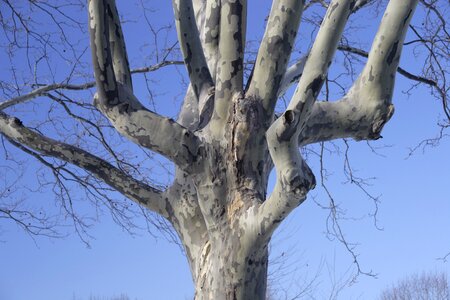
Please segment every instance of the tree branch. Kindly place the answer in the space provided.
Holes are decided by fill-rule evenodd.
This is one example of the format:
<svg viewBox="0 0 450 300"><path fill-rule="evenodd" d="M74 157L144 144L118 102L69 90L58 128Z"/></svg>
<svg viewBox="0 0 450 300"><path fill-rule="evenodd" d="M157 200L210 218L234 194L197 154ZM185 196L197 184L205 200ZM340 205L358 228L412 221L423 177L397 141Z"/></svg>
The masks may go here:
<svg viewBox="0 0 450 300"><path fill-rule="evenodd" d="M192 131L196 130L199 126L199 114L198 101L196 96L191 85L189 85L184 98L177 120L178 123Z"/></svg>
<svg viewBox="0 0 450 300"><path fill-rule="evenodd" d="M212 78L215 83L216 75L216 68L218 56L218 49L220 26L220 11L221 7L220 0L193 0L194 8L196 11L196 19L200 34L200 38L203 47L204 53L209 69Z"/></svg>
<svg viewBox="0 0 450 300"><path fill-rule="evenodd" d="M352 13L354 13L356 12L368 4L372 3L373 2L375 1L373 0L356 0L355 4L352 10Z"/></svg>
<svg viewBox="0 0 450 300"><path fill-rule="evenodd" d="M215 97L214 110L210 126L211 131L215 134L222 132L227 118L229 106L232 98L240 95L243 91L243 61L245 44L246 26L247 0L222 0L220 10L220 27L218 57L216 79L216 92Z"/></svg>
<svg viewBox="0 0 450 300"><path fill-rule="evenodd" d="M298 137L308 119L310 110L320 90L347 20L351 12L354 1L350 0L334 0L330 4L307 60L303 75L287 109L282 116L273 123L266 134L269 150L276 169L277 178L274 190L267 200L259 208L259 220L265 220L270 234L284 218L296 207L301 204L306 197L307 192L315 186L315 180L314 175L301 156L298 149Z"/></svg>
<svg viewBox="0 0 450 300"><path fill-rule="evenodd" d="M205 57L202 47L196 22L192 0L172 0L175 16L175 21L177 29L178 37L185 63L194 93L199 99L203 99L213 95L213 82Z"/></svg>
<svg viewBox="0 0 450 300"><path fill-rule="evenodd" d="M49 92L57 90L86 90L95 87L96 83L95 81L91 81L83 84L57 83L50 84L46 85L39 85L39 87L28 93L20 96L9 99L0 103L0 110L3 110L9 107L34 99L38 97L47 95ZM152 72L164 67L172 65L182 65L185 63L182 61L165 60L158 63L149 66L132 69L130 73L132 74L136 74Z"/></svg>
<svg viewBox="0 0 450 300"><path fill-rule="evenodd" d="M289 87L298 82L303 72L304 67L308 57L306 54L305 56L301 58L293 65L287 68L282 80L280 86L278 93L278 97L284 95ZM438 87L438 83L431 79L418 75L412 73L408 71L401 67L398 67L397 72L407 78L418 82L426 84L432 87ZM347 52L363 57L367 58L369 54L367 51L348 45L340 45L336 48L340 51Z"/></svg>
<svg viewBox="0 0 450 300"><path fill-rule="evenodd" d="M392 96L395 78L404 39L411 18L418 1L414 0L406 1L390 1L375 38L364 69L350 90L344 98L335 102L321 102L315 103L309 120L299 138L301 145L334 139L350 137L356 140L371 140L381 138L380 134L384 125L391 117L394 111L392 103ZM359 50L354 52L364 53Z"/></svg>
<svg viewBox="0 0 450 300"><path fill-rule="evenodd" d="M89 24L90 41L94 72L98 94L100 101L103 105L113 106L119 104L119 91L113 66L112 55L109 40L109 24L108 19L106 16L106 6L107 0L88 0L89 16L88 20Z"/></svg>
<svg viewBox="0 0 450 300"><path fill-rule="evenodd" d="M422 76L416 75L408 71L401 67L398 67L397 72L407 78L415 81L429 85L433 87L437 87L438 83L435 81L431 79ZM338 45L338 50L358 55L362 57L368 57L369 53L361 49L347 45L340 45L339 47Z"/></svg>
<svg viewBox="0 0 450 300"><path fill-rule="evenodd" d="M111 48L112 60L115 77L117 81L132 90L132 81L131 76L124 38L120 22L120 20L115 3L115 0L106 0L107 5L106 8L106 13L108 17L109 40L109 44Z"/></svg>
<svg viewBox="0 0 450 300"><path fill-rule="evenodd" d="M291 110L300 131L306 121L311 107L316 99L324 81L338 44L340 40L344 27L351 12L353 7L354 1L348 0L336 0L331 2L319 30L317 36L308 56L304 69L303 74L300 78L298 86L289 104L286 113Z"/></svg>
<svg viewBox="0 0 450 300"><path fill-rule="evenodd" d="M294 84L298 83L301 76L302 76L305 65L308 58L308 55L306 55L301 58L293 65L288 68L287 69L282 79L278 90L277 97L280 97L284 95L288 89L290 87Z"/></svg>
<svg viewBox="0 0 450 300"><path fill-rule="evenodd" d="M15 142L30 148L44 155L54 157L63 160L79 167L91 173L96 177L100 179L113 188L137 203L145 206L155 212L167 217L167 213L165 209L166 203L162 196L162 192L133 178L104 160L77 147L54 140L35 132L24 126L20 120L0 112L0 132L8 138Z"/></svg>
<svg viewBox="0 0 450 300"><path fill-rule="evenodd" d="M116 57L112 59L111 47L109 35L109 24L105 17L107 11L105 6L106 0L89 0L89 25L94 71L98 93L95 98L94 103L105 116L109 119L116 130L137 144L157 152L166 157L182 168L192 167L192 162L196 160L197 152L200 142L194 134L171 119L162 117L157 114L146 109L133 94L131 86L116 80L121 74L123 65L115 63ZM125 53L117 52L113 55L124 58ZM116 34L115 39L124 38ZM120 68L117 72L115 67ZM173 139L168 139L169 135Z"/></svg>
<svg viewBox="0 0 450 300"><path fill-rule="evenodd" d="M264 36L259 49L249 86L246 96L255 97L261 100L268 116L271 117L278 98L277 93L288 63L299 25L304 5L303 1L291 0L274 0L272 6Z"/></svg>

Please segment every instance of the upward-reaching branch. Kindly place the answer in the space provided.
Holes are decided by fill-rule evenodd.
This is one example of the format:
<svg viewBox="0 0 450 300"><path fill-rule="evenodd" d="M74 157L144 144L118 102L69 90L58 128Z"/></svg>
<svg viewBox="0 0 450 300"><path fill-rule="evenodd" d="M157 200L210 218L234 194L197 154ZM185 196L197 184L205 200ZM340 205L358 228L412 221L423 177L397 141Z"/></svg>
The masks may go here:
<svg viewBox="0 0 450 300"><path fill-rule="evenodd" d="M162 117L146 109L134 95L131 89L131 81L128 81L129 73L126 61L126 54L119 23L113 20L118 20L114 0L89 0L89 25L94 71L98 92L95 102L96 106L105 114L112 124L120 133L136 143L159 153L165 156L182 168L190 167L198 154L199 140L194 134L171 119ZM111 30L110 26L113 26L115 30ZM119 49L113 51L112 47ZM114 37L109 36L114 33ZM168 135L172 139L167 139Z"/></svg>
<svg viewBox="0 0 450 300"><path fill-rule="evenodd" d="M218 53L218 48L220 27L220 8L221 10L220 0L194 0L194 8L196 3L201 2L202 9L198 11L197 24L201 23L201 27L199 29L206 60L209 67L210 72L214 82L215 82Z"/></svg>
<svg viewBox="0 0 450 300"><path fill-rule="evenodd" d="M120 83L132 90L132 81L128 58L127 55L126 47L119 16L117 10L114 0L107 0L106 10L108 18L109 36L109 44L111 45L112 61L116 80Z"/></svg>
<svg viewBox="0 0 450 300"><path fill-rule="evenodd" d="M330 66L342 34L345 25L354 5L354 1L350 0L336 0L331 2L328 9L307 59L300 81L289 104L286 112L291 111L295 119L295 123L298 124L297 130L301 130L308 117L309 112L312 105L316 99L320 91L327 74L329 66Z"/></svg>
<svg viewBox="0 0 450 300"><path fill-rule="evenodd" d="M98 95L103 105L117 105L119 100L119 91L116 78L114 71L112 59L109 42L109 23L106 13L106 0L88 0L89 18L89 24L90 40L93 65Z"/></svg>
<svg viewBox="0 0 450 300"><path fill-rule="evenodd" d="M191 0L173 0L173 5L178 36L178 38L192 87L195 94L199 99L203 99L212 94L213 82L208 66L206 62L200 39L195 17L194 8Z"/></svg>
<svg viewBox="0 0 450 300"><path fill-rule="evenodd" d="M395 85L395 75L398 68L404 39L407 31L410 19L412 16L418 1L414 0L407 0L403 1L390 1L382 20L378 31L375 37L365 66L361 74L349 92L349 98L353 93L357 93L361 97L368 100L382 101L387 104L391 103L394 85Z"/></svg>
<svg viewBox="0 0 450 300"><path fill-rule="evenodd" d="M259 207L260 220L264 219L267 232L271 234L280 222L296 207L305 199L308 191L315 186L315 179L310 169L303 160L298 149L298 136L308 119L309 114L324 81L345 25L354 5L354 0L333 0L330 4L319 30L305 66L304 71L297 88L285 113L272 124L266 135L270 153L276 169L277 179L272 195Z"/></svg>
<svg viewBox="0 0 450 300"><path fill-rule="evenodd" d="M213 117L210 123L210 128L213 133L218 133L222 131L227 118L228 110L231 99L241 94L243 90L243 61L245 44L246 26L247 0L222 0L220 10L220 26L218 56L216 75L216 90Z"/></svg>
<svg viewBox="0 0 450 300"><path fill-rule="evenodd" d="M277 99L279 87L288 63L296 36L301 16L303 9L304 1L290 0L275 0L273 2L266 29L261 45L259 49L248 91L246 92L247 96L253 97L262 100L264 108L266 109L268 116L272 115Z"/></svg>
<svg viewBox="0 0 450 300"><path fill-rule="evenodd" d="M384 125L391 117L394 111L392 103L392 95L401 52L403 44L410 20L419 0L411 0L397 1L393 0L389 3L374 40L365 67L353 86L344 98L335 102L318 102L314 104L311 115L304 129L300 134L300 144L304 145L327 140L350 137L357 140L368 139L377 139L381 137L381 131Z"/></svg>

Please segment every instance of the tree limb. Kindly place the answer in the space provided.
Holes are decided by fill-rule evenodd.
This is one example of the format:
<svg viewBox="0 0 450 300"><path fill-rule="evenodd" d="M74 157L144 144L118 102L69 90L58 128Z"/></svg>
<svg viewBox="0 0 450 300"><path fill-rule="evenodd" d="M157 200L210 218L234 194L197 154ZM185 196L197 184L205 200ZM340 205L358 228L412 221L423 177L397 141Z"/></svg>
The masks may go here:
<svg viewBox="0 0 450 300"><path fill-rule="evenodd" d="M112 60L115 77L117 81L132 90L132 82L131 75L127 53L123 34L119 16L117 10L115 3L115 0L107 0L106 13L108 17L109 40L109 44L111 48Z"/></svg>
<svg viewBox="0 0 450 300"><path fill-rule="evenodd" d="M394 111L392 103L392 96L395 78L403 43L410 19L417 4L418 0L410 0L406 1L390 1L375 38L365 66L363 70L353 86L344 98L335 102L316 102L312 110L311 115L299 139L301 145L309 144L333 139L350 137L356 140L371 140L381 138L380 134L384 125L391 117ZM344 48L360 54L364 54L363 50Z"/></svg>
<svg viewBox="0 0 450 300"><path fill-rule="evenodd" d="M218 56L218 48L220 27L220 11L221 7L220 0L193 0L194 8L196 11L196 19L200 34L200 38L203 48L204 53L209 69L212 78L215 83L216 75L216 68Z"/></svg>
<svg viewBox="0 0 450 300"><path fill-rule="evenodd" d="M302 75L306 62L308 58L308 55L306 55L301 58L293 65L287 68L287 69L282 79L278 90L277 97L280 97L284 95L288 89L290 87L294 84L298 83L299 80Z"/></svg>
<svg viewBox="0 0 450 300"><path fill-rule="evenodd" d="M144 107L134 95L131 86L116 80L121 74L123 65L116 62L116 57L112 58L112 55L116 55L117 59L124 58L125 52L112 53L109 35L109 21L105 19L106 11L105 3L114 3L113 0L89 0L89 25L94 71L98 93L95 98L94 103L110 121L117 131L134 142L167 157L180 167L185 168L192 166L192 162L196 160L198 148L200 143L199 139L190 131L171 119L162 117ZM124 38L116 34L115 39ZM168 135L173 139L167 139Z"/></svg>
<svg viewBox="0 0 450 300"><path fill-rule="evenodd" d="M297 88L289 104L286 112L292 111L296 124L298 124L300 131L307 119L311 107L316 99L324 81L341 36L345 25L353 7L355 1L345 0L336 0L331 2L322 23L305 65L303 74L300 78Z"/></svg>
<svg viewBox="0 0 450 300"><path fill-rule="evenodd" d="M167 213L165 209L165 201L162 196L162 192L135 179L112 165L106 161L86 151L74 146L54 140L35 132L24 126L20 120L0 112L0 132L8 138L20 144L30 148L44 155L54 157L63 160L79 167L91 173L96 177L100 179L113 188L137 203L143 205L156 212L167 217Z"/></svg>
<svg viewBox="0 0 450 300"><path fill-rule="evenodd" d="M210 130L215 134L219 134L223 131L225 123L227 119L228 111L232 97L238 97L243 91L243 63L245 43L246 27L247 0L222 0L220 10L220 26L217 69L216 78L216 90L213 117L210 122Z"/></svg>
<svg viewBox="0 0 450 300"><path fill-rule="evenodd" d="M95 81L91 81L83 84L59 83L55 83L46 85L39 85L39 87L30 92L26 94L15 97L0 103L0 110L3 110L9 107L31 100L41 96L45 96L49 92L57 90L86 90L95 87L96 83ZM152 72L164 67L172 65L182 65L185 63L182 61L165 60L158 63L149 66L132 69L130 73L132 74L136 74Z"/></svg>
<svg viewBox="0 0 450 300"><path fill-rule="evenodd" d="M437 82L431 79L421 76L412 73L408 71L401 67L398 67L397 72L405 77L409 79L435 87L439 85L438 84ZM347 45L340 45L339 47L338 45L338 50L358 55L362 57L368 57L369 53L361 49Z"/></svg>
<svg viewBox="0 0 450 300"><path fill-rule="evenodd" d="M172 0L175 14L175 21L177 29L178 37L185 63L193 90L195 94L199 99L203 99L213 95L213 82L205 57L202 47L198 29L196 23L195 15L192 0Z"/></svg>
<svg viewBox="0 0 450 300"><path fill-rule="evenodd" d="M350 0L333 0L329 6L307 60L303 75L287 109L282 116L273 123L266 134L269 150L276 169L277 178L274 190L267 200L259 208L259 219L267 221L268 232L271 233L286 216L305 199L308 191L316 185L314 175L301 156L298 149L298 137L308 119L310 110L313 105L323 83L335 51L348 18L351 12L354 1Z"/></svg>
<svg viewBox="0 0 450 300"><path fill-rule="evenodd" d="M286 93L287 89L298 82L303 72L304 67L308 57L306 54L305 56L301 58L294 64L287 68L282 80L280 86L278 93L278 98ZM418 82L426 84L432 87L438 87L438 83L434 80L418 75L412 73L408 71L401 67L398 67L397 72L407 78ZM337 49L340 51L347 52L363 57L367 58L369 54L368 52L362 49L348 45L339 45Z"/></svg>
<svg viewBox="0 0 450 300"><path fill-rule="evenodd" d="M249 86L246 96L254 97L261 100L268 116L271 117L277 100L277 93L282 79L287 67L297 33L304 5L303 1L291 0L274 0L268 20L265 33L259 49Z"/></svg>

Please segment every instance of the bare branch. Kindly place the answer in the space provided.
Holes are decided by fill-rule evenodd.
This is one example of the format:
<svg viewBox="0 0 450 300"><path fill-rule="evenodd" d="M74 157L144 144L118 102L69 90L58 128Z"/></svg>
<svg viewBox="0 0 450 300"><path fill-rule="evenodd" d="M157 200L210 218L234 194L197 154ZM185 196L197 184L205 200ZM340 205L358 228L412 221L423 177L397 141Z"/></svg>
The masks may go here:
<svg viewBox="0 0 450 300"><path fill-rule="evenodd" d="M402 75L409 79L435 87L438 85L434 80L426 78L422 76L416 75L412 73L405 70L404 68L398 67L397 72ZM346 45L340 45L339 47L338 45L338 50L358 55L362 57L368 57L369 53L361 49L354 47Z"/></svg>
<svg viewBox="0 0 450 300"><path fill-rule="evenodd" d="M306 122L310 110L319 93L327 73L343 31L344 27L351 12L354 1L332 1L330 4L322 23L305 65L304 71L296 90L289 104L287 111L292 111L295 120L293 120L301 129Z"/></svg>
<svg viewBox="0 0 450 300"><path fill-rule="evenodd" d="M0 103L0 110L3 110L7 108L33 99L42 96L51 91L60 89L75 90L83 90L91 88L95 86L95 82L87 82L89 83L77 85L61 83L57 83L53 84L45 85L34 90L29 93L16 97L7 100Z"/></svg>
<svg viewBox="0 0 450 300"><path fill-rule="evenodd" d="M89 14L89 24L90 40L93 65L97 89L100 101L105 105L113 106L119 104L119 90L113 66L113 62L109 39L109 23L106 14L106 0L88 0Z"/></svg>
<svg viewBox="0 0 450 300"><path fill-rule="evenodd" d="M125 173L98 157L77 147L60 142L44 136L35 132L24 126L20 120L0 112L0 132L8 138L16 142L31 148L39 152L43 155L51 156L73 164L89 172L129 198L138 203L160 214L167 216L165 209L165 203L160 191L141 182L134 179Z"/></svg>
<svg viewBox="0 0 450 300"><path fill-rule="evenodd" d="M352 13L354 13L356 12L365 6L375 1L376 0L356 0L356 2L353 8Z"/></svg>
<svg viewBox="0 0 450 300"><path fill-rule="evenodd" d="M191 85L190 84L184 97L183 103L177 119L177 122L190 130L196 130L199 126L199 122L201 122L199 115L198 99L195 94Z"/></svg>
<svg viewBox="0 0 450 300"><path fill-rule="evenodd" d="M57 90L86 90L95 87L96 83L95 81L91 81L83 84L57 83L50 84L41 86L26 94L16 97L7 100L0 103L0 110L3 110L9 107L31 100L38 97L46 95L49 92ZM152 72L160 69L167 66L174 65L182 65L185 63L182 61L175 61L165 60L161 62L150 66L138 68L131 70L131 74L136 74Z"/></svg>

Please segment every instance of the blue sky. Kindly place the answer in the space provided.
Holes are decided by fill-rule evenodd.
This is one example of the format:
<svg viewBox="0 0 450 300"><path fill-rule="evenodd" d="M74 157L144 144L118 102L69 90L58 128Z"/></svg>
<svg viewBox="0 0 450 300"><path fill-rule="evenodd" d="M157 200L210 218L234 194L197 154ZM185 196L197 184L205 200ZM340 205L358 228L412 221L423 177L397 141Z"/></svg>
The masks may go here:
<svg viewBox="0 0 450 300"><path fill-rule="evenodd" d="M446 150L450 148L450 139L444 139L438 147L418 151L408 158L409 150L425 138L435 137L438 130L436 125L441 108L425 88L414 89L409 96L402 92L409 88L411 82L398 75L394 99L396 110L393 118L384 129L382 140L371 143L381 155L374 154L364 142L350 142L351 163L361 177L375 177L368 189L375 195L380 195L378 223L383 230L377 230L369 214L373 211L373 202L353 186L348 185L342 173L344 157L333 152L324 156L329 173L328 186L351 220L343 221L342 225L347 240L358 244L356 250L362 270L377 273L376 278L361 275L353 285L344 288L338 299L375 299L383 288L408 274L425 271L443 271L450 274L450 264L437 259L450 251L450 157ZM73 234L63 239L50 240L46 238L39 238L34 241L13 225L3 221L0 246L0 300L61 300L86 299L90 296L111 296L125 293L132 299L192 299L193 287L186 261L177 245L152 236L143 231L131 236L113 223L107 215L89 231L93 238L89 249ZM341 243L329 239L325 233L327 212L315 203L327 204L327 196L318 186L301 207L296 210L282 226L273 243L273 258L282 255L286 266L276 277L275 290L288 289L289 293L294 293L316 276L313 293L316 299L327 298L334 285L339 286L353 271L352 258ZM160 113L175 116L178 91L173 91L173 81L183 69L172 69L151 76L161 93L155 99ZM125 24L125 35L130 44L128 49L132 66L139 66L140 55L152 47L150 38L141 38L146 29L140 22L130 22ZM249 35L254 38L260 37L269 1L262 1L262 6L251 0L249 12ZM161 25L170 23L171 9L169 2L158 2L158 12L152 15L153 21ZM28 194L29 200L39 201L39 205L53 207L52 197L48 193ZM365 31L367 36L360 33L356 38L367 46L377 20L371 20ZM29 166L25 179L31 184L36 182L35 170ZM417 68L414 59L404 57L401 64L406 68ZM137 94L146 94L141 80L137 79ZM318 177L317 159L312 157L310 163ZM120 8L132 9L119 0ZM338 141L340 149L346 148ZM298 43L304 48L309 45ZM365 19L363 14L358 20Z"/></svg>

